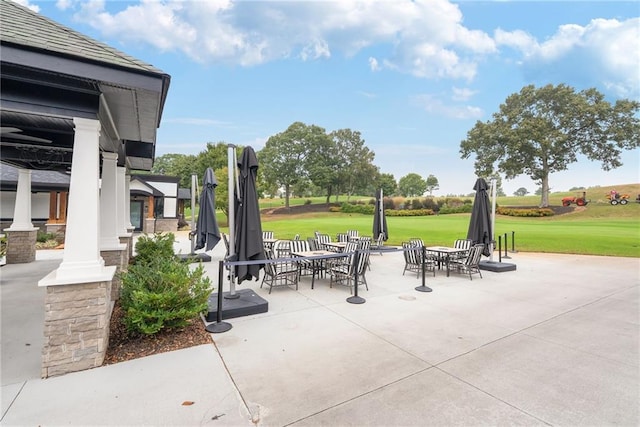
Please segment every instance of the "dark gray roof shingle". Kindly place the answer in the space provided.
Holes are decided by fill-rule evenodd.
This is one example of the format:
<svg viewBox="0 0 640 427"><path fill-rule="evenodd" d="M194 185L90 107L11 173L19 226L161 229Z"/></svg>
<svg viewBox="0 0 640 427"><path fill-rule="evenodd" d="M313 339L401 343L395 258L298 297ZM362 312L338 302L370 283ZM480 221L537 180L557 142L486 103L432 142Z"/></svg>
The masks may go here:
<svg viewBox="0 0 640 427"><path fill-rule="evenodd" d="M10 43L29 48L48 51L97 62L115 65L131 69L156 73L163 73L162 71L144 62L53 21L18 4L8 0L0 0L0 40L4 43Z"/></svg>
<svg viewBox="0 0 640 427"><path fill-rule="evenodd" d="M66 189L69 187L70 179L70 175L62 172L46 170L31 170L31 185L33 190L46 188L57 189ZM8 164L0 162L0 180L3 188L16 188L18 180L19 172L17 168Z"/></svg>

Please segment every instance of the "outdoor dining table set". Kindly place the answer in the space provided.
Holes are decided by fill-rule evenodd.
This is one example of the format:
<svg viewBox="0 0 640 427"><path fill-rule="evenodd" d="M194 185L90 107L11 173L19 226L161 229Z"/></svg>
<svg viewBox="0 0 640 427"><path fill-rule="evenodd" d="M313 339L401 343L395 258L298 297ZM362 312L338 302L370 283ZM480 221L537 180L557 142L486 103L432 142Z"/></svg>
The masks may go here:
<svg viewBox="0 0 640 427"><path fill-rule="evenodd" d="M265 231L263 235L265 253L268 261L265 265L265 273L261 286L268 285L270 294L273 287L280 286L293 286L298 287L298 282L301 276L311 276L311 288L314 289L316 279L322 277L329 276L329 283L331 288L335 284L347 285L352 290L355 284L354 276L358 276L358 283L367 286L365 275L365 271L369 263L369 250L371 246L371 237L360 237L352 232L346 241L335 241L328 235L316 232L315 237L302 240L298 236L293 240L276 239L271 232ZM354 263L356 254L358 259Z"/></svg>
<svg viewBox="0 0 640 427"><path fill-rule="evenodd" d="M409 271L417 273L418 278L423 271L431 271L435 277L436 268L439 270L444 267L446 271L446 276L449 277L452 269L454 269L458 272L468 274L472 281L472 274L477 274L482 278L479 266L480 258L485 245L481 244L474 244L470 239L457 239L454 243L454 247L438 246L425 246L422 240L418 238L413 238L408 242L403 242L403 247L405 262L405 266L403 272Z"/></svg>

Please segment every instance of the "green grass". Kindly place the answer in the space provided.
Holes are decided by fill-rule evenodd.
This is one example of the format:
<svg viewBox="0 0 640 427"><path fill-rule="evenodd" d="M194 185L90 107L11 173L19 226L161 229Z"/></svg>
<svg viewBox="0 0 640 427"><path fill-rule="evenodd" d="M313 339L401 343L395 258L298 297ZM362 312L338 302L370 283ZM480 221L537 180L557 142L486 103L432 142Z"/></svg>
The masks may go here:
<svg viewBox="0 0 640 427"><path fill-rule="evenodd" d="M519 251L585 254L633 257L640 257L640 227L639 216L602 218L589 214L580 216L576 213L548 218L516 218L500 216L496 218L496 239L501 236L504 251L504 234L507 234L509 251L512 246L512 236L515 236L515 249ZM412 237L420 237L427 243L433 245L451 245L456 238L466 238L470 218L470 214L457 214L423 217L386 217L390 235L387 244L398 245ZM344 232L348 229L356 229L363 235L372 235L372 216L339 214L332 213L293 219L282 219L262 222L262 229L273 231L278 238L291 239L296 234L306 237L312 236L315 229L334 236L339 232ZM620 207L633 209L640 215L640 205Z"/></svg>
<svg viewBox="0 0 640 427"><path fill-rule="evenodd" d="M630 204L623 206L611 206L605 197L612 187L587 188L587 199L591 200L587 207L572 213L543 218L518 218L497 215L495 238L507 234L509 251L512 245L512 235L515 235L515 247L516 251L603 255L607 256L640 257L640 204L635 202L635 198L640 191L640 183L616 186L618 192L631 194ZM297 234L304 238L312 236L315 230L334 236L349 229L356 229L363 235L372 235L372 216L326 212L312 214L271 217L263 216L262 229L273 231L278 238L291 239ZM470 214L455 214L423 217L386 217L390 233L387 245L398 245L412 237L420 237L430 245L451 245L456 238L466 238ZM539 196L499 197L497 203L502 206L537 206L540 200ZM560 206L562 197L575 195L575 191L550 194L550 205ZM218 222L222 230L227 232L227 218L218 211ZM284 199L270 199L273 207L284 205ZM296 199L291 198L291 206L305 203L306 198ZM326 198L309 198L315 203L324 203ZM261 207L269 207L268 201L261 201ZM356 196L350 199L369 199L364 197ZM343 195L339 200L347 201Z"/></svg>

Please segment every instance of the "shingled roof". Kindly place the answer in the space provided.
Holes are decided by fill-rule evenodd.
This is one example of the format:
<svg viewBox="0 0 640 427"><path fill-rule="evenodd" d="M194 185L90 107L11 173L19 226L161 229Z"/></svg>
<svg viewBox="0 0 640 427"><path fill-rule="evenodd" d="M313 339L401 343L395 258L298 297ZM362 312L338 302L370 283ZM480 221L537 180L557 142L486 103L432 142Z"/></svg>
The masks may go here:
<svg viewBox="0 0 640 427"><path fill-rule="evenodd" d="M35 50L54 52L73 58L110 64L131 69L156 73L163 73L162 71L144 62L53 21L27 8L8 0L0 0L0 40L3 44L8 43Z"/></svg>
<svg viewBox="0 0 640 427"><path fill-rule="evenodd" d="M31 170L31 187L32 191L67 190L68 190L70 182L70 175L62 172L45 170ZM19 173L18 169L6 163L0 162L0 189L7 191L16 191L18 181Z"/></svg>

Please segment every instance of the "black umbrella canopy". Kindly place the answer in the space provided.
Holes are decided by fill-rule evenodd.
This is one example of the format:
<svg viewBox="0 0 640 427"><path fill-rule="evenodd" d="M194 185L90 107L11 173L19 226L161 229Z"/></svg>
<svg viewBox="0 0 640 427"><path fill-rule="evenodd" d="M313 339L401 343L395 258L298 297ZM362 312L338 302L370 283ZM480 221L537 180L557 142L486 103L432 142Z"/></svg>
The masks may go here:
<svg viewBox="0 0 640 427"><path fill-rule="evenodd" d="M213 171L210 167L206 169L203 181L203 188L200 199L200 209L198 215L196 227L197 235L197 241L194 249L201 249L206 247L205 252L213 249L220 240L221 236L217 222L216 216L215 199L215 188L218 184Z"/></svg>
<svg viewBox="0 0 640 427"><path fill-rule="evenodd" d="M235 221L235 243L236 261L246 261L265 260L263 245L262 232L257 191L256 190L256 181L258 162L256 154L252 147L246 146L238 162L238 185L239 193L236 198ZM265 264L252 264L250 265L237 265L235 273L239 285L243 280L258 279L260 271Z"/></svg>
<svg viewBox="0 0 640 427"><path fill-rule="evenodd" d="M388 231L386 218L384 210L383 195L382 189L379 189L376 193L375 210L374 214L373 229L373 235L374 239L377 239L380 233L384 233L384 241L388 240Z"/></svg>
<svg viewBox="0 0 640 427"><path fill-rule="evenodd" d="M482 253L486 256L491 256L491 250L490 246L493 234L491 227L491 206L488 194L488 185L483 178L478 178L473 188L476 192L472 209L471 217L468 231L467 238L473 240L474 245L480 243L485 245Z"/></svg>

